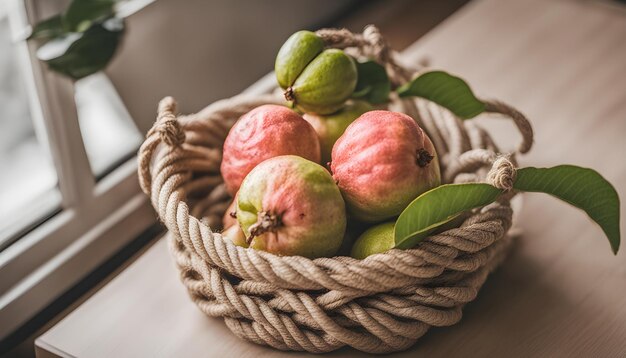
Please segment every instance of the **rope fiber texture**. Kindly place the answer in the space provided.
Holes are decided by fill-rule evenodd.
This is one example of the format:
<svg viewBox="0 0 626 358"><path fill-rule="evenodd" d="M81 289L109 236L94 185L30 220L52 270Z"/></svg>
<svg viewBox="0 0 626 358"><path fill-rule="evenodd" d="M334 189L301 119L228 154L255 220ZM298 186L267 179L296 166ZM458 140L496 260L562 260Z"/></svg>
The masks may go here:
<svg viewBox="0 0 626 358"><path fill-rule="evenodd" d="M359 260L348 257L321 258L313 260L297 256L281 257L265 252L235 246L219 234L222 217L231 199L225 190L219 170L224 140L230 128L241 115L262 104L285 104L275 90L274 94L237 96L213 103L197 114L177 116L175 101L169 96L159 103L157 120L139 151L139 177L142 190L150 197L159 217L168 229L169 246L183 282L195 304L207 315L224 318L226 325L239 337L278 349L322 353L348 346L370 353L386 353L407 349L432 326L448 326L460 321L462 307L474 299L487 276L503 259L512 239L506 234L511 226L512 211L508 200L511 196L469 214L460 226L426 238L414 249L402 250L395 249ZM421 99L400 99L394 97L388 108L412 115L433 141L440 158L444 182L488 182L510 192L515 173L515 151L503 157L491 137L473 120L462 121L440 106ZM363 58L372 58L385 66L394 85L402 84L415 75L415 71L399 65L377 28L369 26L359 35L342 29L326 29L317 31L329 47L344 48L354 55ZM498 101L487 101L487 114L499 114L512 119L522 134L522 142L517 151L526 153L531 147L533 134L529 122L516 110Z"/></svg>

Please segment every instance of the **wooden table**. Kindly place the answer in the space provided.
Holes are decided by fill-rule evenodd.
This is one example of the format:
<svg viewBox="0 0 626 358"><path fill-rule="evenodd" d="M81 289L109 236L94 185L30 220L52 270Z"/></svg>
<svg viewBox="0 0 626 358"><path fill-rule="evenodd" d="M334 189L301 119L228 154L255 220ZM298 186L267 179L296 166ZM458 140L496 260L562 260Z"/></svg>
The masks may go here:
<svg viewBox="0 0 626 358"><path fill-rule="evenodd" d="M615 185L623 200L620 210L625 211L626 187L626 9L595 1L561 0L484 0L471 3L405 52L409 61L428 56L434 66L464 76L480 96L498 98L515 105L530 117L537 132L535 148L522 159L522 164L545 166L568 163L595 168ZM490 277L477 299L466 307L463 321L452 327L432 329L409 351L397 356L466 357L588 356L615 357L626 356L626 249L614 257L601 231L579 211L541 194L526 195L518 224L525 231L507 262ZM191 302L179 281L164 242L160 241L109 284L36 341L38 356L119 357L184 357L217 356L227 357L298 356L241 341L232 335L220 320L205 317ZM513 126L505 120L479 119L504 143L516 143ZM356 351L345 349L330 355L337 356L356 356ZM625 228L622 214L622 233Z"/></svg>

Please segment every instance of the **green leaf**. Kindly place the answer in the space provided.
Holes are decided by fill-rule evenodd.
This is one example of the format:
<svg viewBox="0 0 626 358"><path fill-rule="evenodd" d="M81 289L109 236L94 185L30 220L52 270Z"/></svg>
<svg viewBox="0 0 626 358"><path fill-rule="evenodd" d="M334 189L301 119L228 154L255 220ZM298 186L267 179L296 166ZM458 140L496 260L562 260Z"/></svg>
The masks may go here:
<svg viewBox="0 0 626 358"><path fill-rule="evenodd" d="M606 235L615 254L617 253L620 243L620 210L619 197L614 187L598 173L591 169L568 165L563 165L550 168L526 168L518 169L514 188L521 191L546 193L556 197L586 212L589 217L599 225Z"/></svg>
<svg viewBox="0 0 626 358"><path fill-rule="evenodd" d="M401 213L395 224L394 233L396 248L405 249L412 248L436 229L454 219L465 211L492 203L501 194L500 190L488 184L480 183L466 183L462 184L448 184L437 187L421 195L408 205L406 209Z"/></svg>
<svg viewBox="0 0 626 358"><path fill-rule="evenodd" d="M118 18L112 18L100 24L95 24L83 33L75 32L54 39L41 46L37 52L37 57L41 60L47 62L51 69L66 75L74 79L80 79L101 70L106 66L113 56L117 48L123 32L124 28L123 20Z"/></svg>
<svg viewBox="0 0 626 358"><path fill-rule="evenodd" d="M36 25L33 30L28 39L49 39L60 35L64 33L61 15L56 15L41 22Z"/></svg>
<svg viewBox="0 0 626 358"><path fill-rule="evenodd" d="M459 78L442 71L425 72L408 83L400 87L397 91L400 97L417 96L434 102L446 108L459 117L465 119L471 118L485 111L485 104L475 96L466 82Z"/></svg>
<svg viewBox="0 0 626 358"><path fill-rule="evenodd" d="M356 63L358 75L358 79L356 87L352 97L355 98L361 98L373 104L385 103L389 101L389 94L391 90L391 84L384 67L374 61L365 61L367 62Z"/></svg>
<svg viewBox="0 0 626 358"><path fill-rule="evenodd" d="M73 0L67 9L63 17L63 25L67 32L83 32L90 28L93 24L101 21L114 15L114 0Z"/></svg>

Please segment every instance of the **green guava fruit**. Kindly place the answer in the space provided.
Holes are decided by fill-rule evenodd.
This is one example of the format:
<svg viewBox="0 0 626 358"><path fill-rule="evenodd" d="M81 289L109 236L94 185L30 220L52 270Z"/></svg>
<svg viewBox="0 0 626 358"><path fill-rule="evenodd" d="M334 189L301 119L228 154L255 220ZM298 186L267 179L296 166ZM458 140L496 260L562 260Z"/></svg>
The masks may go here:
<svg viewBox="0 0 626 358"><path fill-rule="evenodd" d="M392 221L376 225L370 228L361 234L353 245L350 254L353 258L362 259L373 254L385 252L395 247L395 241L394 232L395 222ZM431 235L435 235L461 226L467 215L460 215L452 220L432 230Z"/></svg>
<svg viewBox="0 0 626 358"><path fill-rule="evenodd" d="M270 158L256 166L245 178L238 193L237 204L237 219L250 247L283 256L298 255L310 258L329 257L336 254L342 243L346 227L345 205L340 192L328 171L318 164L297 156L287 155Z"/></svg>
<svg viewBox="0 0 626 358"><path fill-rule="evenodd" d="M320 114L330 114L340 109L345 101L352 95L357 83L357 69L354 60L340 49L324 49L324 41L314 33L307 31L299 31L290 36L278 52L275 64L275 72L278 83L285 91L285 97L291 104L304 112L308 112Z"/></svg>
<svg viewBox="0 0 626 358"><path fill-rule="evenodd" d="M285 89L285 98L305 112L321 114L330 114L338 111L352 94L356 86L357 80L357 70L353 59L341 50L335 49L326 49L309 63L291 86Z"/></svg>
<svg viewBox="0 0 626 358"><path fill-rule="evenodd" d="M277 80L281 88L285 89L293 85L297 78L308 64L318 55L324 50L324 41L314 33L305 30L297 32L290 36L280 49L277 55L275 63L275 72Z"/></svg>
<svg viewBox="0 0 626 358"><path fill-rule="evenodd" d="M344 132L347 127L357 118L365 112L372 110L372 106L368 102L355 100L346 104L343 108L334 114L326 115L322 115L310 113L304 113L303 118L311 124L316 131L320 140L321 154L321 163L324 164L331 161L332 148L337 140Z"/></svg>
<svg viewBox="0 0 626 358"><path fill-rule="evenodd" d="M370 228L360 235L352 247L350 256L357 259L363 259L371 255L385 252L391 249L395 246L394 235L394 222L389 222L380 224Z"/></svg>

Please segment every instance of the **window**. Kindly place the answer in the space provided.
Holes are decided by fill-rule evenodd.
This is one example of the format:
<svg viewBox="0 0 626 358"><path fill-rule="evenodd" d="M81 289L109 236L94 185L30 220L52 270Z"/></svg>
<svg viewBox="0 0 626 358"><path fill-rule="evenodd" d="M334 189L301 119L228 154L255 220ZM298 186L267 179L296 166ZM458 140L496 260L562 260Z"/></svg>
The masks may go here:
<svg viewBox="0 0 626 358"><path fill-rule="evenodd" d="M1 0L0 5L0 129L0 323L0 341L109 257L157 221L145 195L140 192L136 174L136 152L143 137L127 111L114 86L105 73L98 73L76 82L51 71L35 57L36 44L24 40L32 24L62 11L67 1Z"/></svg>
<svg viewBox="0 0 626 358"><path fill-rule="evenodd" d="M9 25L7 2L0 2L0 219L0 249L10 244L11 240L29 227L58 210L60 203L60 193L57 186L57 178L45 137L43 128L35 128L24 77L19 67L20 58L12 41Z"/></svg>

